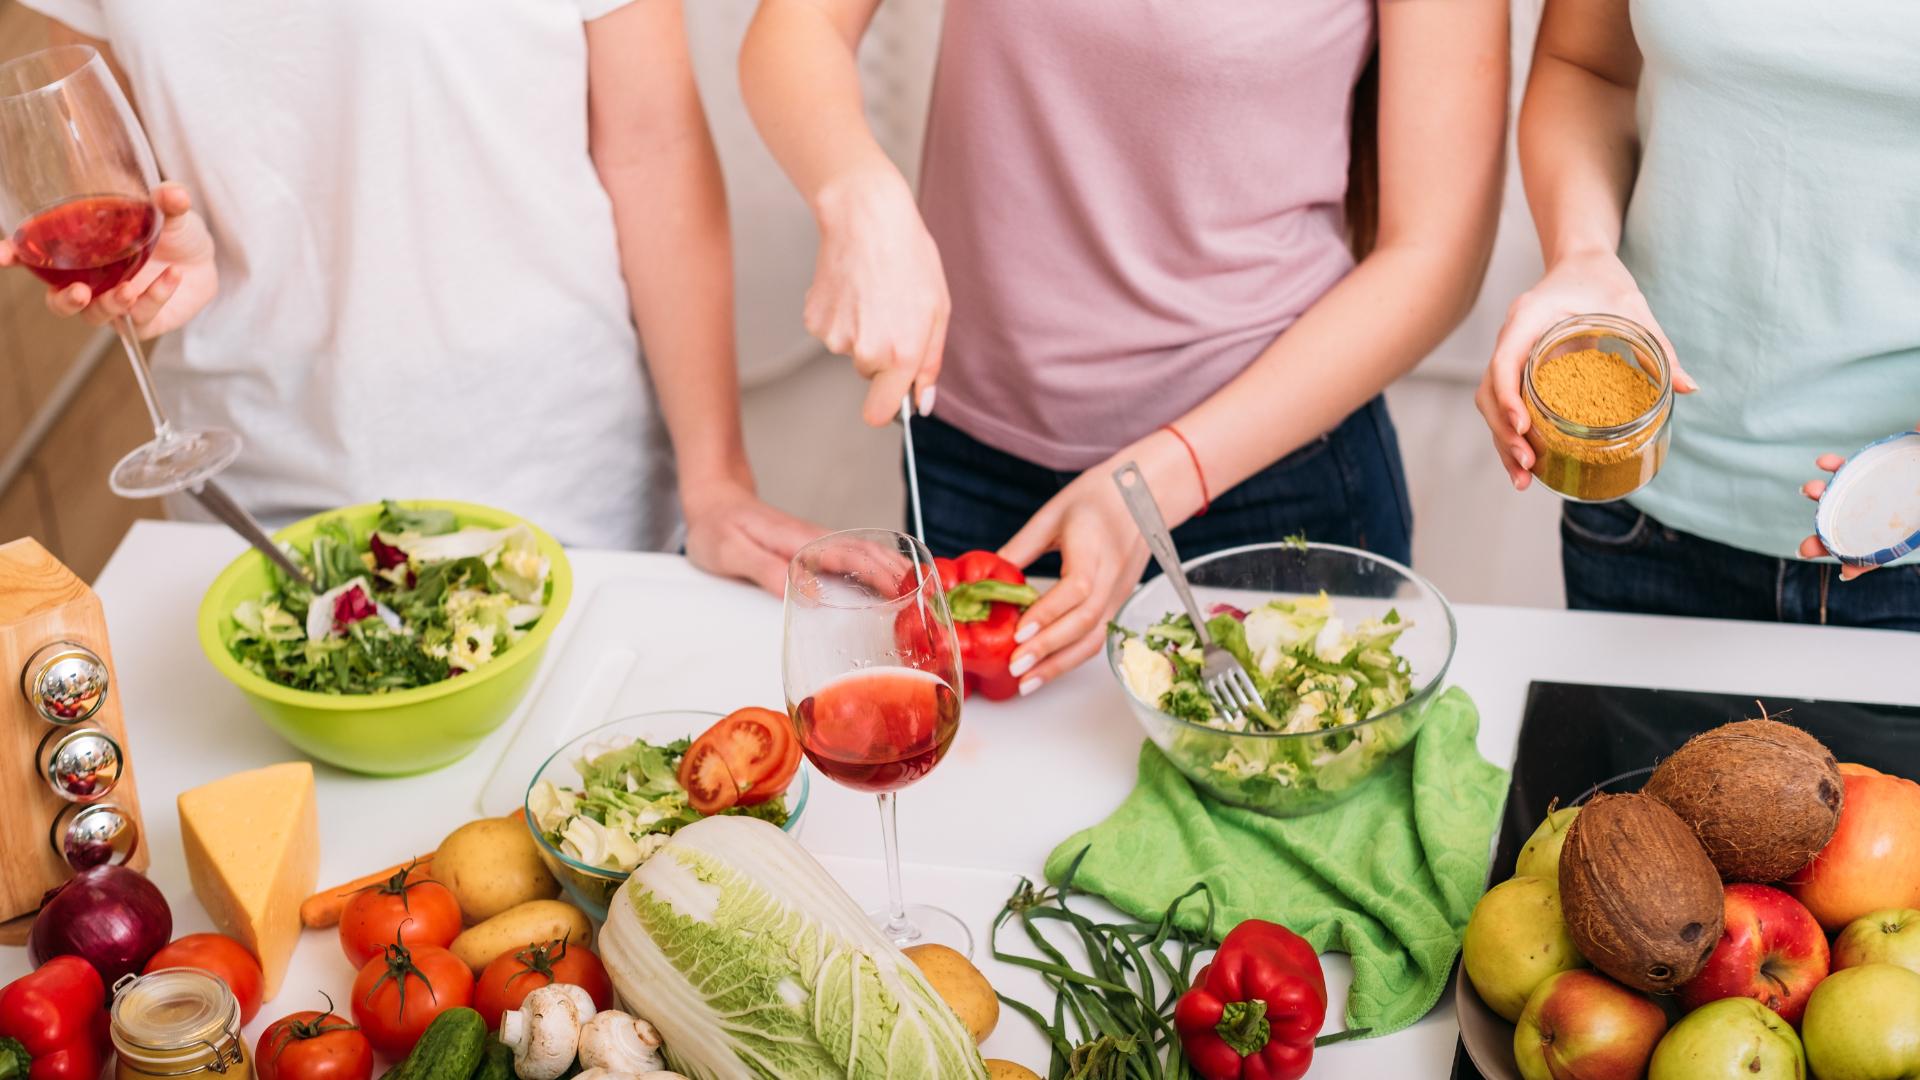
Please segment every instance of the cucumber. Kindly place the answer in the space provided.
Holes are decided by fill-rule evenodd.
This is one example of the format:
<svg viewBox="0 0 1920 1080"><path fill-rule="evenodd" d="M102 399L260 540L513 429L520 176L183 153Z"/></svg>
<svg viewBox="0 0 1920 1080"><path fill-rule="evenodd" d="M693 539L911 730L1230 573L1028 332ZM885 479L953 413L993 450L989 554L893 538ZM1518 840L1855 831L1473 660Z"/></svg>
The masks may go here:
<svg viewBox="0 0 1920 1080"><path fill-rule="evenodd" d="M471 1080L515 1080L512 1050L497 1039L487 1040L482 1059Z"/></svg>
<svg viewBox="0 0 1920 1080"><path fill-rule="evenodd" d="M406 1059L382 1080L469 1080L482 1060L488 1039L485 1024L479 1013L470 1008L456 1007L445 1011L434 1019Z"/></svg>

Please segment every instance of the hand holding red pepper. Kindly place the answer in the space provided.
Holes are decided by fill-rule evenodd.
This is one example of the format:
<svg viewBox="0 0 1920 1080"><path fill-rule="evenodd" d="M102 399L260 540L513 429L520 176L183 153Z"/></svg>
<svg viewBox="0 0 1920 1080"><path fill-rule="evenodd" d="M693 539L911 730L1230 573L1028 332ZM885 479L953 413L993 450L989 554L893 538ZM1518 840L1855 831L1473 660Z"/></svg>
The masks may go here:
<svg viewBox="0 0 1920 1080"><path fill-rule="evenodd" d="M106 991L100 976L92 965L76 956L62 955L48 961L33 972L0 989L0 1080L97 1080L105 1059L107 1041Z"/></svg>
<svg viewBox="0 0 1920 1080"><path fill-rule="evenodd" d="M1192 986L1175 1007L1174 1020L1188 1060L1203 1080L1297 1080L1307 1072L1327 1008L1325 982L1317 953L1304 939L1282 926L1260 920L1245 920L1227 934L1211 963L1197 974Z"/></svg>
<svg viewBox="0 0 1920 1080"><path fill-rule="evenodd" d="M1038 599L1038 593L1026 580L1020 568L991 552L974 550L954 559L937 558L934 565L942 583L946 585L948 604L960 645L966 692L977 691L990 700L1006 700L1019 695L1019 680L1008 671L1020 614Z"/></svg>

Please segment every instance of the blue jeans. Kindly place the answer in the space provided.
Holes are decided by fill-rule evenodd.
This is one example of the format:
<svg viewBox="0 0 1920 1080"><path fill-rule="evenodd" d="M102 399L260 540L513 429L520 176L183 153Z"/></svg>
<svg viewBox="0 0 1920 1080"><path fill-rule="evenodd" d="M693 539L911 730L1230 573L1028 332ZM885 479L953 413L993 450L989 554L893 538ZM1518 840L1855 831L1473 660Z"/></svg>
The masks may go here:
<svg viewBox="0 0 1920 1080"><path fill-rule="evenodd" d="M1175 528L1172 534L1184 559L1243 545L1280 540L1297 533L1313 540L1366 549L1404 563L1410 562L1412 515L1397 438L1383 398L1375 398L1334 429L1213 499L1210 511ZM1046 468L984 444L934 417L912 421L928 545L936 555L952 557L972 549L996 550L1078 474ZM1028 569L1036 575L1058 576L1058 555L1048 554Z"/></svg>
<svg viewBox="0 0 1920 1080"><path fill-rule="evenodd" d="M1623 501L1597 504L1566 503L1561 525L1563 567L1569 608L1920 631L1920 566L1908 565L1881 569L1848 583L1840 583L1837 565L1771 557L1735 548L1667 527Z"/></svg>

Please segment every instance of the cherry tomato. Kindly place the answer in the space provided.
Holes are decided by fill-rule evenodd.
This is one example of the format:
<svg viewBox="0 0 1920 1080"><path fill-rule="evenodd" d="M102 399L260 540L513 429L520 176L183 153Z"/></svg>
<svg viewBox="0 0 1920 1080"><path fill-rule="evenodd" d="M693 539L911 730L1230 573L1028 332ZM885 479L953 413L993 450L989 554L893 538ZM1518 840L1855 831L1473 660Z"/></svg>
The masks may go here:
<svg viewBox="0 0 1920 1080"><path fill-rule="evenodd" d="M302 1011L276 1021L266 1029L256 1047L254 1067L257 1080L370 1080L374 1066L374 1050L367 1037L352 1024L333 1013L333 1003L329 998L327 1011Z"/></svg>
<svg viewBox="0 0 1920 1080"><path fill-rule="evenodd" d="M355 1022L378 1053L397 1059L404 1057L441 1011L471 1005L474 981L468 965L443 947L389 944L383 955L369 960L359 971L352 990L351 1010Z"/></svg>
<svg viewBox="0 0 1920 1080"><path fill-rule="evenodd" d="M803 761L803 748L797 735L792 730L791 721L782 716L781 721L788 733L787 752L778 767L740 796L737 801L740 806L754 805L765 802L784 793Z"/></svg>
<svg viewBox="0 0 1920 1080"><path fill-rule="evenodd" d="M448 946L462 930L462 915L456 898L446 886L421 875L410 865L383 883L354 894L342 912L339 927L340 942L349 962L357 968L383 953L388 944Z"/></svg>
<svg viewBox="0 0 1920 1080"><path fill-rule="evenodd" d="M717 814L735 805L742 791L742 786L733 774L719 747L703 738L690 747L682 758L677 775L679 782L688 793L689 803L694 810L704 815Z"/></svg>
<svg viewBox="0 0 1920 1080"><path fill-rule="evenodd" d="M263 974L260 964L246 947L232 938L217 933L198 933L182 937L163 947L150 959L142 973L149 973L160 969L181 967L199 969L219 977L234 995L241 1009L242 1024L251 1023L261 1007L263 996Z"/></svg>
<svg viewBox="0 0 1920 1080"><path fill-rule="evenodd" d="M523 949L498 957L487 966L476 985L474 1008L485 1018L489 1028L498 1028L503 1013L518 1009L526 996L534 990L555 982L579 986L588 993L597 1008L604 1010L613 1005L613 988L609 977L599 958L585 947L572 944L563 938Z"/></svg>

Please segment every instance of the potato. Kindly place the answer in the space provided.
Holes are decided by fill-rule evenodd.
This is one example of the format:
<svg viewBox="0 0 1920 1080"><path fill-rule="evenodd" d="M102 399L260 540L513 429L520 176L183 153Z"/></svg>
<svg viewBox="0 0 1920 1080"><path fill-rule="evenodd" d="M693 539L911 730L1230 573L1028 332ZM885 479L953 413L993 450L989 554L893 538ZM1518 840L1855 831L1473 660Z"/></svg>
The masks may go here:
<svg viewBox="0 0 1920 1080"><path fill-rule="evenodd" d="M564 901L541 899L520 904L462 932L452 942L449 949L478 975L494 959L530 945L566 938L573 944L587 946L591 944L592 927L586 913Z"/></svg>
<svg viewBox="0 0 1920 1080"><path fill-rule="evenodd" d="M526 902L557 897L560 885L549 872L524 821L510 817L476 820L460 827L444 839L434 858L434 878L451 889L468 924L477 924Z"/></svg>
<svg viewBox="0 0 1920 1080"><path fill-rule="evenodd" d="M961 954L942 945L928 944L905 948L904 953L921 971L933 988L978 1042L985 1040L995 1028L999 1017L1000 1004L985 976Z"/></svg>
<svg viewBox="0 0 1920 1080"><path fill-rule="evenodd" d="M988 1080L1041 1080L1040 1076L1026 1067L1004 1059L986 1059L985 1063Z"/></svg>

